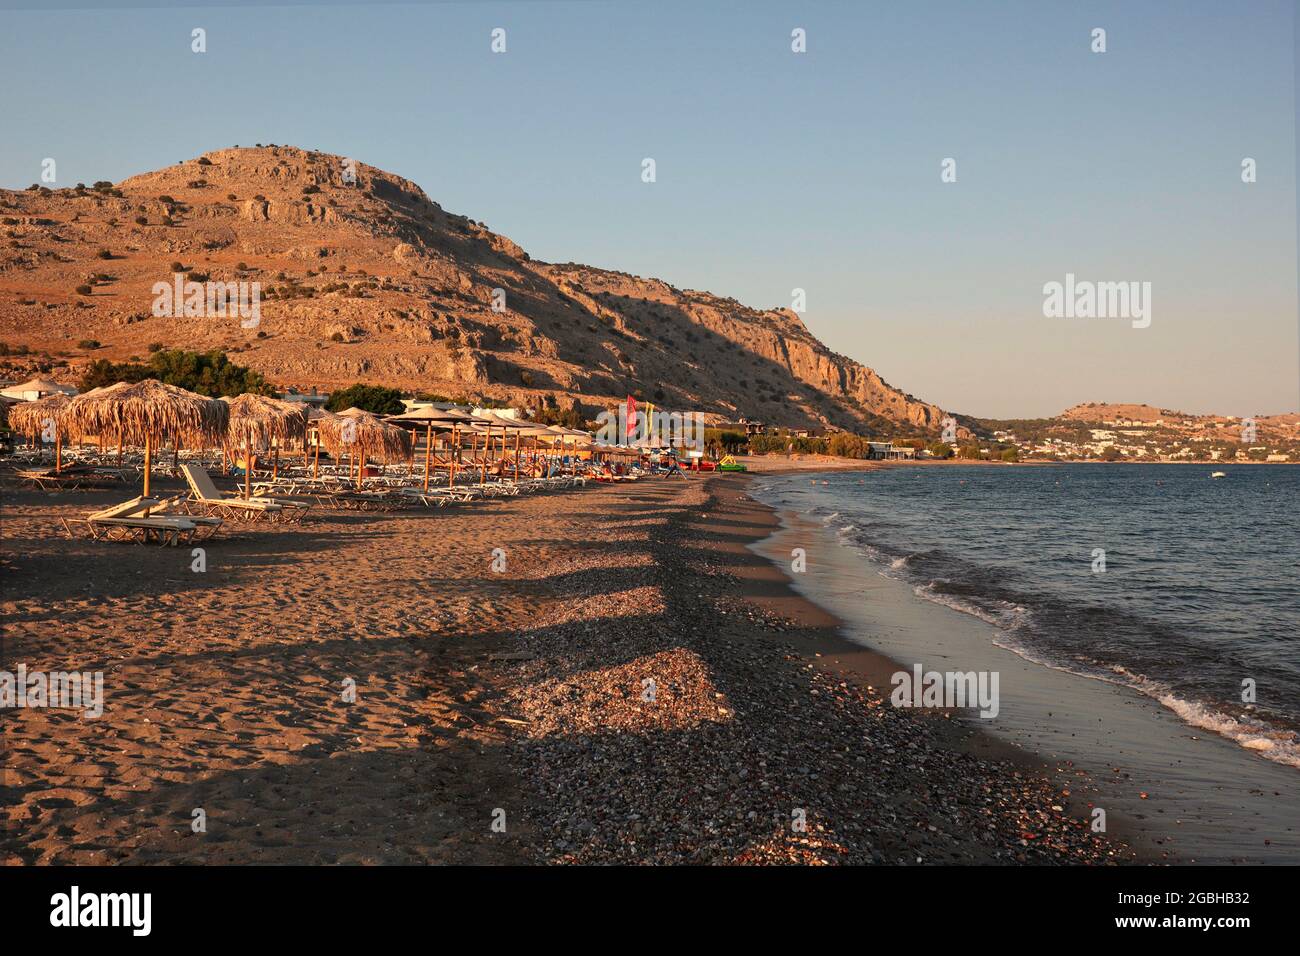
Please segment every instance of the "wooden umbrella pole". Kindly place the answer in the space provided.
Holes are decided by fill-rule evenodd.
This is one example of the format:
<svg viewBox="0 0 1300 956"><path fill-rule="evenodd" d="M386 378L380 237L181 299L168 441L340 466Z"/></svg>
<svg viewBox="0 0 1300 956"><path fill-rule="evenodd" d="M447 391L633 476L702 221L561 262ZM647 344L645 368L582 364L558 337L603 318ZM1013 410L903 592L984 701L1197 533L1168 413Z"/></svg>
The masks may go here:
<svg viewBox="0 0 1300 956"><path fill-rule="evenodd" d="M245 469L245 499L251 499L251 478L252 474L251 437L246 434L244 467Z"/></svg>
<svg viewBox="0 0 1300 956"><path fill-rule="evenodd" d="M516 431L515 451L514 460L514 479L517 483L519 477L520 461L520 443L521 439L520 432Z"/></svg>
<svg viewBox="0 0 1300 956"><path fill-rule="evenodd" d="M456 464L459 454L458 426L453 423L452 438L452 446L450 462L449 485L454 485L456 478Z"/></svg>
<svg viewBox="0 0 1300 956"><path fill-rule="evenodd" d="M144 448L143 497L148 498L150 491L150 473L151 451L150 435L146 432Z"/></svg>
<svg viewBox="0 0 1300 956"><path fill-rule="evenodd" d="M358 462L356 484L357 490L361 491L363 487L363 474L365 466L366 456L364 446L362 446L358 458Z"/></svg>
<svg viewBox="0 0 1300 956"><path fill-rule="evenodd" d="M56 454L56 464L55 471L57 472L61 471L61 434L56 432L55 438Z"/></svg>
<svg viewBox="0 0 1300 956"><path fill-rule="evenodd" d="M279 444L277 440L274 445L273 462L273 473L272 478L274 482L278 477Z"/></svg>
<svg viewBox="0 0 1300 956"><path fill-rule="evenodd" d="M315 453L313 467L313 479L318 477L320 446L321 445L319 430L318 428L315 440Z"/></svg>
<svg viewBox="0 0 1300 956"><path fill-rule="evenodd" d="M431 422L426 422L426 450L424 480L424 491L427 492L429 487L431 456L432 443Z"/></svg>

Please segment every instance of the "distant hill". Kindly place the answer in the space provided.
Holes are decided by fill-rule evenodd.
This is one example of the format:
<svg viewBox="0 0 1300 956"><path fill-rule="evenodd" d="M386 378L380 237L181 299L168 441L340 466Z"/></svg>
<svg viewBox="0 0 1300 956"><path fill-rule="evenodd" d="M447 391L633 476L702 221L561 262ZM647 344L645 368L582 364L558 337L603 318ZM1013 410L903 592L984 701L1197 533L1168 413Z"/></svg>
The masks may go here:
<svg viewBox="0 0 1300 956"><path fill-rule="evenodd" d="M98 358L146 357L151 344L199 350L222 348L278 385L330 389L360 381L446 395L533 405L548 400L592 414L632 393L667 407L799 427L829 426L860 432L938 432L945 412L884 382L872 369L828 350L789 309L758 310L727 298L587 265L538 263L512 241L431 201L415 183L363 163L292 146L225 149L123 181L73 189L0 191L5 242L0 249L0 341L72 355L75 364ZM236 318L153 316L154 283L172 280L174 263L196 280L260 282L263 295L260 326L244 329ZM504 311L494 311L494 289L504 290ZM89 339L102 345L93 351L77 346Z"/></svg>
<svg viewBox="0 0 1300 956"><path fill-rule="evenodd" d="M1069 420L1094 422L1123 419L1133 421L1153 422L1163 419L1184 418L1191 417L1182 412L1157 408L1143 404L1090 403L1076 405L1061 412L1058 418Z"/></svg>

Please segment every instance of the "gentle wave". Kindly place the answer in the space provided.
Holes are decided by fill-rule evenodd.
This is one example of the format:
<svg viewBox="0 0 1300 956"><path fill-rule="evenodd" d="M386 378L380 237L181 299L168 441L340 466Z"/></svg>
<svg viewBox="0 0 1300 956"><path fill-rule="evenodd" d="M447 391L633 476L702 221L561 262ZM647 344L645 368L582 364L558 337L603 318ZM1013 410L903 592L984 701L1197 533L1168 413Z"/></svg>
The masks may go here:
<svg viewBox="0 0 1300 956"><path fill-rule="evenodd" d="M825 526L834 531L841 544L868 559L883 573L912 583L915 596L972 616L997 629L993 643L1034 664L1088 678L1127 687L1153 699L1190 726L1210 731L1274 762L1300 768L1300 733L1267 723L1262 717L1235 717L1207 701L1193 699L1178 692L1165 683L1114 663L1108 664L1034 638L1042 636L1045 625L1037 619L1034 607L980 591L980 577L989 572L974 568L960 569L960 561L940 551L904 552L877 539L869 539L862 523L850 522L844 513L836 510L823 518ZM968 571L969 577L916 578L921 566ZM1075 614L1105 613L1077 607ZM955 594L946 589L957 589L967 594Z"/></svg>

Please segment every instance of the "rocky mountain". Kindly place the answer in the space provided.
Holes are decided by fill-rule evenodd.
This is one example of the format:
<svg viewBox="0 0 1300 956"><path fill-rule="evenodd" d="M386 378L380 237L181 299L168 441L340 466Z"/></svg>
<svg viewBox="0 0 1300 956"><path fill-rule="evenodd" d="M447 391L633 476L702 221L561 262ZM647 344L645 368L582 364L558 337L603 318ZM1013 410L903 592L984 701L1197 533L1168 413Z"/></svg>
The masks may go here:
<svg viewBox="0 0 1300 956"><path fill-rule="evenodd" d="M831 426L862 432L937 432L944 412L889 385L871 369L827 349L791 310L756 310L731 299L591 266L537 262L511 240L464 216L447 212L412 182L359 162L292 146L224 149L120 182L56 189L0 190L0 342L68 360L70 375L92 358L146 358L150 348L222 349L281 386L330 389L360 381L452 397L577 406L589 416L631 393L671 408L801 427ZM255 318L205 303L159 303L161 285L173 285L178 274L197 284L260 283L260 298Z"/></svg>

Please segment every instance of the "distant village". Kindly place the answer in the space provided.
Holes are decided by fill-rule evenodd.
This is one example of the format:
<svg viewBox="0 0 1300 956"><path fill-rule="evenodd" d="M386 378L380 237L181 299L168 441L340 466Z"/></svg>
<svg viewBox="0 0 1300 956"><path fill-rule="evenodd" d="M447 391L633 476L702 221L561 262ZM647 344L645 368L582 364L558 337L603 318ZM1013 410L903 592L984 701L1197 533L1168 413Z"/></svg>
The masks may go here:
<svg viewBox="0 0 1300 956"><path fill-rule="evenodd" d="M736 446L741 436L755 453L778 451L838 453L834 447L850 445L850 457L885 459L961 458L974 460L1039 461L1241 462L1282 463L1300 462L1300 416L1292 415L1257 419L1226 416L1173 415L1148 419L1117 417L1089 421L1072 418L1032 419L1013 422L963 419L962 438L947 442L930 437L903 436L863 438L829 429L782 428L747 419L717 423L715 438L724 445Z"/></svg>

